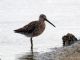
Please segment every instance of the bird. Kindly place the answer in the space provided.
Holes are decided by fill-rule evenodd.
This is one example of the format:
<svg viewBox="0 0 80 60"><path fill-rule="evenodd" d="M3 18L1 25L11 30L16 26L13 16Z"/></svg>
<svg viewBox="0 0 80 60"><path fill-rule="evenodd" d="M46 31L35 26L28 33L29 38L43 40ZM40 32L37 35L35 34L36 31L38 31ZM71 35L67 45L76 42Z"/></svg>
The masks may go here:
<svg viewBox="0 0 80 60"><path fill-rule="evenodd" d="M46 16L47 15L41 14L40 13L39 19L35 21L33 21L26 25L18 29L14 30L15 33L19 33L24 35L28 37L30 37L31 47L31 51L33 51L33 39L32 41L33 37L34 37L38 36L43 33L44 29L45 31L45 25L46 27L45 22L46 21L52 25L52 26L57 27L49 21Z"/></svg>

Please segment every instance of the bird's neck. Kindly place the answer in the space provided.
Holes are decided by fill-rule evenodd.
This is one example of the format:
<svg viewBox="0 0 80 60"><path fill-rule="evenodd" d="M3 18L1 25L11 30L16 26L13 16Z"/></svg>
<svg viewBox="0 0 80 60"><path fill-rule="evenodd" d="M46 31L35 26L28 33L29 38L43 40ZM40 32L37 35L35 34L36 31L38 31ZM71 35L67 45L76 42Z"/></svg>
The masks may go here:
<svg viewBox="0 0 80 60"><path fill-rule="evenodd" d="M39 20L40 22L44 22L45 20L41 18Z"/></svg>

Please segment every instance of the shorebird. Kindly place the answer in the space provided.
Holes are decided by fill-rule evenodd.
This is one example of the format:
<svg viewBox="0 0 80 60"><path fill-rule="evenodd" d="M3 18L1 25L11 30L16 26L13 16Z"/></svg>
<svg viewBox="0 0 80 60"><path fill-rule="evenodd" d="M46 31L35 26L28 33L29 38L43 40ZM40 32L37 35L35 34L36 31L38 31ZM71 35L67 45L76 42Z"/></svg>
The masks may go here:
<svg viewBox="0 0 80 60"><path fill-rule="evenodd" d="M47 18L46 15L42 14L39 16L39 20L37 21L33 21L29 23L29 24L24 26L21 28L15 30L14 29L15 33L19 33L24 35L28 37L30 37L31 45L31 51L33 48L33 43L32 38L40 35L45 29L45 21L46 21L51 24L51 25L55 27L55 25L50 22Z"/></svg>

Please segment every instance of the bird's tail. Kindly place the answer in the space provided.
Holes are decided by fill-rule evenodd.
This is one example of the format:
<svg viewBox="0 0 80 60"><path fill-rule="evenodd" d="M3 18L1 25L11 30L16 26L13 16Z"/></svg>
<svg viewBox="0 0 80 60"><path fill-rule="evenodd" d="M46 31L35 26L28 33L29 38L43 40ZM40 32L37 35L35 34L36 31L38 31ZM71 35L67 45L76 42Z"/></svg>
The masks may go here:
<svg viewBox="0 0 80 60"><path fill-rule="evenodd" d="M21 33L26 31L22 28L14 30L15 33Z"/></svg>

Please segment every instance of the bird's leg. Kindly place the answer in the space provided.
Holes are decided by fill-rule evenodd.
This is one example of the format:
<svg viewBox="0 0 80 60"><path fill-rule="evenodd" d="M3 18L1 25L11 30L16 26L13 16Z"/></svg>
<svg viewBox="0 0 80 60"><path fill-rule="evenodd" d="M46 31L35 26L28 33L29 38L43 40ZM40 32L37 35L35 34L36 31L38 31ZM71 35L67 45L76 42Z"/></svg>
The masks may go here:
<svg viewBox="0 0 80 60"><path fill-rule="evenodd" d="M31 42L31 59L33 60L33 55L34 57L33 50L33 43L32 36L30 40Z"/></svg>
<svg viewBox="0 0 80 60"><path fill-rule="evenodd" d="M33 43L32 36L30 40L31 42L31 51L33 54Z"/></svg>

